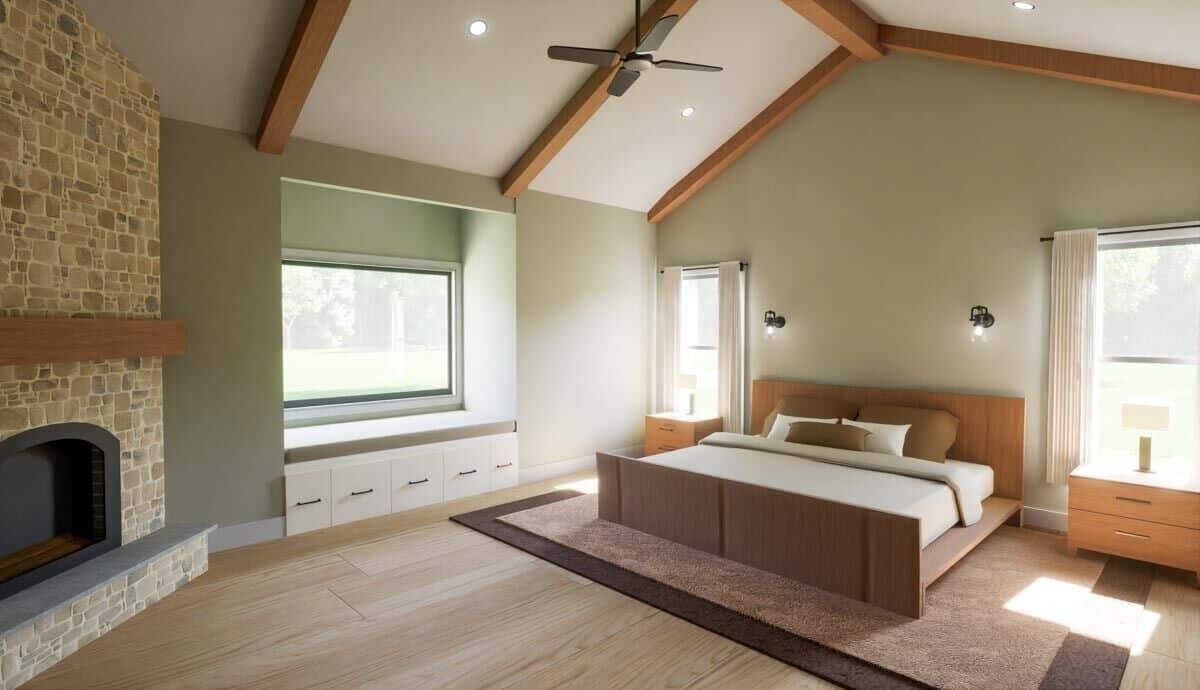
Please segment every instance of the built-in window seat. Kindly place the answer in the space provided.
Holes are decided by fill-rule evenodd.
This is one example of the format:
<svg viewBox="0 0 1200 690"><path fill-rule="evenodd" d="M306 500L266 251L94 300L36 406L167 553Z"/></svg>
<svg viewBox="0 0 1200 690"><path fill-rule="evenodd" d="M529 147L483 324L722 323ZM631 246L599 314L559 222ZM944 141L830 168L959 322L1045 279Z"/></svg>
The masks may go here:
<svg viewBox="0 0 1200 690"><path fill-rule="evenodd" d="M285 429L285 474L287 534L291 535L517 485L519 466L516 421L464 411L450 412Z"/></svg>

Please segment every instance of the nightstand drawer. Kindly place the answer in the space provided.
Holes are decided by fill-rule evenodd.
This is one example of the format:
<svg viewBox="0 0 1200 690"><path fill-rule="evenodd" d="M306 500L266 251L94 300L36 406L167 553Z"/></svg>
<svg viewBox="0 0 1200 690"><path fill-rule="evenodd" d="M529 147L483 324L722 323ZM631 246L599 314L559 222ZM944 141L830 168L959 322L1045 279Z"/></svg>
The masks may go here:
<svg viewBox="0 0 1200 690"><path fill-rule="evenodd" d="M1200 531L1169 525L1098 513L1072 508L1069 512L1068 534L1070 546L1098 551L1195 571L1200 568Z"/></svg>
<svg viewBox="0 0 1200 690"><path fill-rule="evenodd" d="M686 432L678 428L667 430L662 429L656 421L647 424L645 443L648 449L653 449L657 452L677 449L694 445L694 437L691 426L687 426ZM676 427L681 426L676 423Z"/></svg>
<svg viewBox="0 0 1200 690"><path fill-rule="evenodd" d="M1069 505L1073 510L1077 509L1193 529L1200 529L1200 494L1071 476L1069 483Z"/></svg>

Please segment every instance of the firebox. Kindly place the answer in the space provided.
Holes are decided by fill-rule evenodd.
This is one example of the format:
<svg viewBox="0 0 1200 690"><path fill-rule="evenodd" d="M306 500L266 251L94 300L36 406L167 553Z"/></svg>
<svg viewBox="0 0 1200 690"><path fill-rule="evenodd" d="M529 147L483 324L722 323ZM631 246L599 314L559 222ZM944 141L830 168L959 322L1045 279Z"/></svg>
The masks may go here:
<svg viewBox="0 0 1200 690"><path fill-rule="evenodd" d="M119 546L121 538L119 469L120 445L117 438L101 427L83 423L64 423L44 426L23 432L0 443L0 600Z"/></svg>

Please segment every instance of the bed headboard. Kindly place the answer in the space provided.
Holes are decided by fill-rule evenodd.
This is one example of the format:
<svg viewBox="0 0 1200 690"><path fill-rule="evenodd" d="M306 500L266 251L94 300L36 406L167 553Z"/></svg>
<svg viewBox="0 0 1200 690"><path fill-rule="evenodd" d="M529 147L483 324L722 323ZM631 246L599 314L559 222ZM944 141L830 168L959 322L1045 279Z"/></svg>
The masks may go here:
<svg viewBox="0 0 1200 690"><path fill-rule="evenodd" d="M958 438L947 455L953 459L986 464L993 467L996 496L1023 499L1023 471L1025 428L1025 400L1020 398L915 390L855 387L766 379L753 381L751 412L751 433L760 432L765 419L782 397L793 396L851 401L863 405L893 405L945 410L959 418Z"/></svg>

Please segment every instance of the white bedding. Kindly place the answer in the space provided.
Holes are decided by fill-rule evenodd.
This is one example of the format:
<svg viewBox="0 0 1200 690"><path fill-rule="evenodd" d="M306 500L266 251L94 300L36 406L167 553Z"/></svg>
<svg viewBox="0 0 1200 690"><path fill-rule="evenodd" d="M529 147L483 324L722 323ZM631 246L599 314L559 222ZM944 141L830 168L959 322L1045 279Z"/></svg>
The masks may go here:
<svg viewBox="0 0 1200 690"><path fill-rule="evenodd" d="M755 449L702 444L696 446L647 457L641 461L745 483L921 519L921 544L923 548L961 521L954 491L946 483L885 472L863 469ZM946 464L956 471L960 491L977 495L980 502L993 493L993 471L986 465L948 460Z"/></svg>

